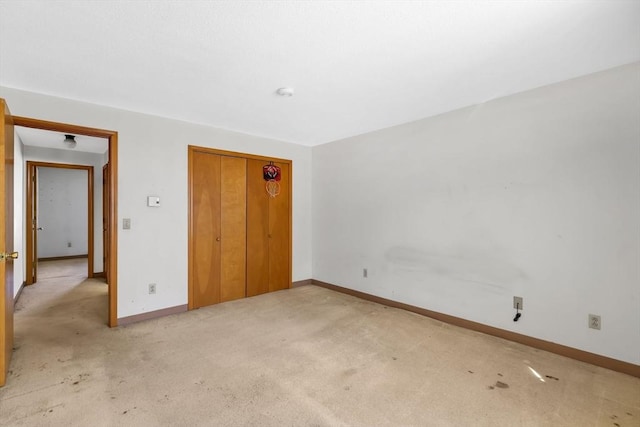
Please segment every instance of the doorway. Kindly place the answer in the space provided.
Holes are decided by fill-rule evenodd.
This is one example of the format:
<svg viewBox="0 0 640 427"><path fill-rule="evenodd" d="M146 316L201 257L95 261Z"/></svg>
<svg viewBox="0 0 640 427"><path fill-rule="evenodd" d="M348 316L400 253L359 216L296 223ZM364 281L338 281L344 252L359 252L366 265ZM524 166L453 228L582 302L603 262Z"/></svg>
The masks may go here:
<svg viewBox="0 0 640 427"><path fill-rule="evenodd" d="M52 131L66 134L83 135L108 139L108 174L106 174L108 191L105 209L108 213L108 218L104 221L105 233L108 237L108 242L105 246L105 255L104 273L108 280L108 313L107 324L111 327L117 327L117 241L117 160L118 134L114 131L99 129L63 123L53 122L17 116L13 116L13 122L15 126ZM93 227L88 235L93 237ZM30 227L30 223L26 223L27 231ZM90 269L93 264L89 261ZM27 270L27 278L29 275L29 270Z"/></svg>
<svg viewBox="0 0 640 427"><path fill-rule="evenodd" d="M93 166L26 161L27 174L26 199L26 246L25 250L26 268L25 285L31 285L37 282L39 261L46 260L50 261L87 257L87 278L94 278L94 179ZM48 185L41 187L43 183L40 178L44 172L49 176ZM82 194L82 180L85 180L85 199ZM38 244L40 234L42 237L42 244ZM69 186L74 194L68 195ZM46 200L46 204L40 204L41 200ZM49 220L46 225L43 220Z"/></svg>

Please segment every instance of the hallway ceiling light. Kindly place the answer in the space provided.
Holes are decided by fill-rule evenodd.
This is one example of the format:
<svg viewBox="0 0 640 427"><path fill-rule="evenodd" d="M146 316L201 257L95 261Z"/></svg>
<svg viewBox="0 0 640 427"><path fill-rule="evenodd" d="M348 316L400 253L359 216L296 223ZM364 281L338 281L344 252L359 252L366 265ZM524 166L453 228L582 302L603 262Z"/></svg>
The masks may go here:
<svg viewBox="0 0 640 427"><path fill-rule="evenodd" d="M66 134L65 137L64 143L70 148L75 148L77 144L76 139L75 141L75 136L73 135Z"/></svg>

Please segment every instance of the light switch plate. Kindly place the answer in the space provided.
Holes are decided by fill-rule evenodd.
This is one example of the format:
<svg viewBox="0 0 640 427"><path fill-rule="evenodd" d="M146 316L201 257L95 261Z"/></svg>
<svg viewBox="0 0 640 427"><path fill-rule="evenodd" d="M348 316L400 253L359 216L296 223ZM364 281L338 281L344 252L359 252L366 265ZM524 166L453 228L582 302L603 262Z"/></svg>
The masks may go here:
<svg viewBox="0 0 640 427"><path fill-rule="evenodd" d="M150 207L159 207L160 205L160 198L155 196L148 196L147 201L147 205Z"/></svg>
<svg viewBox="0 0 640 427"><path fill-rule="evenodd" d="M131 229L131 219L129 218L123 218L123 229L127 230L130 229Z"/></svg>

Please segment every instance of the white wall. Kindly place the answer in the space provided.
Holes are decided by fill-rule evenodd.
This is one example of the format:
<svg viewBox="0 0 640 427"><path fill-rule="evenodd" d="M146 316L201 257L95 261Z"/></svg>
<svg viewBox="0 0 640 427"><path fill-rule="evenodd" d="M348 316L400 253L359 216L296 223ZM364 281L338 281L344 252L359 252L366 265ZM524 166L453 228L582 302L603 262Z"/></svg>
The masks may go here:
<svg viewBox="0 0 640 427"><path fill-rule="evenodd" d="M15 115L113 130L118 131L119 150L118 155L118 222L122 225L122 218L132 218L132 230L118 229L118 318L187 303L188 290L187 285L187 145L195 145L290 159L293 161L293 281L311 278L311 148L303 146L177 121L23 91L0 87L0 96L6 99L10 109ZM159 209L145 206L148 195L160 196L163 204ZM148 283L157 283L157 294L148 295Z"/></svg>
<svg viewBox="0 0 640 427"><path fill-rule="evenodd" d="M93 192L94 196L94 272L99 273L104 271L103 264L103 230L102 217L103 213L102 206L102 167L106 162L105 155L101 154L49 148L29 146L24 146L24 161L32 161L71 164L89 166L93 166L94 182Z"/></svg>
<svg viewBox="0 0 640 427"><path fill-rule="evenodd" d="M88 171L86 170L39 167L37 173L38 192L37 211L38 228L42 228L38 233L37 258L44 258L79 255L86 255L88 251L88 237L87 233L88 221L88 196L87 191Z"/></svg>
<svg viewBox="0 0 640 427"><path fill-rule="evenodd" d="M319 280L637 364L640 359L640 64L632 64L434 117L313 148L313 277ZM512 296L524 297L524 314L518 323L513 322ZM602 315L602 331L586 328L588 313ZM368 268L368 278L362 278L362 268Z"/></svg>
<svg viewBox="0 0 640 427"><path fill-rule="evenodd" d="M13 251L19 252L18 258L13 261L14 291L14 298L19 291L25 279L24 244L25 239L24 218L24 181L23 146L22 142L16 132L14 136L14 232L14 244Z"/></svg>

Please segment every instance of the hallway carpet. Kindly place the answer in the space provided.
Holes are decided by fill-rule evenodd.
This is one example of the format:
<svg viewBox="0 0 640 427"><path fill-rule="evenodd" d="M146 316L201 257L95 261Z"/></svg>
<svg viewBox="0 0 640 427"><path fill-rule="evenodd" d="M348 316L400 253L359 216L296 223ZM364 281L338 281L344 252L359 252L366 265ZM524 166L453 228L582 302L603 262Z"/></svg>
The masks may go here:
<svg viewBox="0 0 640 427"><path fill-rule="evenodd" d="M15 350L7 385L0 390L0 425L5 426L640 426L640 379L446 324L397 309L389 308L311 285L222 304L114 329L106 328L107 290L105 283L74 276L45 279L24 290L16 308Z"/></svg>

